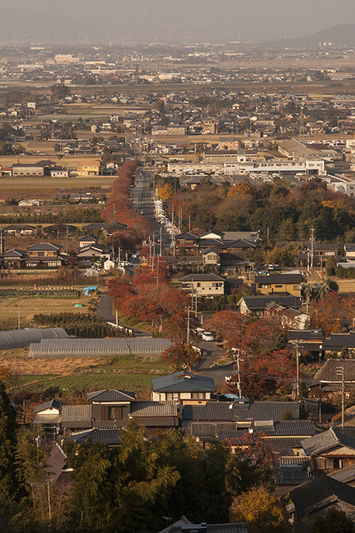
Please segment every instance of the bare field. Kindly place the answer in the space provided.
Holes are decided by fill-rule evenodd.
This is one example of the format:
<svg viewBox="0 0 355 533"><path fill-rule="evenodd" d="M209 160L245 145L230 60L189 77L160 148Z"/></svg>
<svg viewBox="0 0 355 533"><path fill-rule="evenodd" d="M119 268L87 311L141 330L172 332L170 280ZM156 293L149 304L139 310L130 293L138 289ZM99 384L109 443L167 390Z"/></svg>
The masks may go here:
<svg viewBox="0 0 355 533"><path fill-rule="evenodd" d="M80 314L89 312L87 305L90 301L89 297L85 297L74 299L29 298L25 297L13 298L8 298L0 300L0 320L14 320L14 329L18 327L18 315L20 311L20 321L30 322L36 314L50 314L70 312ZM80 304L84 305L84 307L75 307L75 304Z"/></svg>
<svg viewBox="0 0 355 533"><path fill-rule="evenodd" d="M355 280L347 280L337 279L335 280L338 285L339 289L339 293L355 293Z"/></svg>
<svg viewBox="0 0 355 533"><path fill-rule="evenodd" d="M108 358L40 358L18 357L20 356L11 357L0 355L0 366L5 368L9 371L11 375L27 375L40 376L47 375L66 376L74 374L84 369L88 369L108 363ZM25 350L28 354L28 349Z"/></svg>
<svg viewBox="0 0 355 533"><path fill-rule="evenodd" d="M108 190L117 176L104 176L93 176L89 177L83 176L78 177L62 178L20 177L22 178L0 177L0 191L18 189L24 189L25 191L47 189L58 190L79 188L82 189L92 187L96 188L101 187ZM18 161L13 160L12 163L8 162L4 163L1 158L0 163L5 166L10 166Z"/></svg>

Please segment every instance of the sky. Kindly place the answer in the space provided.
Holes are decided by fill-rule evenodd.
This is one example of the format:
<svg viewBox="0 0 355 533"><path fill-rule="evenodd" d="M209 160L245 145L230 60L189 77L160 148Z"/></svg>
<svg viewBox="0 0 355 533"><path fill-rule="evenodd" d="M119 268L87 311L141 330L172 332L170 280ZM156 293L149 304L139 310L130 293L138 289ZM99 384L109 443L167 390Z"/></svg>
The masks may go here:
<svg viewBox="0 0 355 533"><path fill-rule="evenodd" d="M51 41L58 42L91 42L109 40L116 43L143 42L154 42L181 43L200 42L223 43L228 41L259 42L310 35L322 29L343 23L355 23L355 0L97 0L0 0L0 42L16 41L37 42Z"/></svg>

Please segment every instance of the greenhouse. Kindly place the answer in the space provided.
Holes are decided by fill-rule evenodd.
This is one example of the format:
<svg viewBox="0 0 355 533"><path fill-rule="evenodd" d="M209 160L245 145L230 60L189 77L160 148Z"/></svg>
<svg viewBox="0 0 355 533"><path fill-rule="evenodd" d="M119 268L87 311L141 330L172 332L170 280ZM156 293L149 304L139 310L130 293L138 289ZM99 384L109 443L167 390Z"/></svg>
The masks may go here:
<svg viewBox="0 0 355 533"><path fill-rule="evenodd" d="M30 344L29 357L44 357L48 358L67 357L110 357L118 355L127 355L131 354L140 355L160 355L165 349L169 348L172 344L169 340L158 338L131 338L127 339L117 338L93 339L75 339L71 338L63 339L50 340L44 339L38 344Z"/></svg>
<svg viewBox="0 0 355 533"><path fill-rule="evenodd" d="M43 329L31 328L26 328L22 329L9 330L0 332L0 350L13 349L25 347L33 343L39 343L45 339L63 339L69 337L63 328L47 328Z"/></svg>

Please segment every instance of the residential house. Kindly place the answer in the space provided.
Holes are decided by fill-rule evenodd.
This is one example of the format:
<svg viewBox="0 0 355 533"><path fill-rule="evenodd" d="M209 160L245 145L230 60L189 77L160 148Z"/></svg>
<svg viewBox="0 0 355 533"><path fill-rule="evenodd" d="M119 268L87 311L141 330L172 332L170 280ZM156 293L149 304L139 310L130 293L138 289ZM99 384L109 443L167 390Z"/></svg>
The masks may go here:
<svg viewBox="0 0 355 533"><path fill-rule="evenodd" d="M106 251L106 249L104 246L97 244L89 244L85 246L79 247L76 254L79 261L84 260L93 260L95 257L95 260L106 260L109 255Z"/></svg>
<svg viewBox="0 0 355 533"><path fill-rule="evenodd" d="M315 241L313 248L314 264L320 264L321 267L325 266L326 261L331 257L335 257L336 260L339 261L341 260L341 252L340 245L336 244L322 244ZM311 245L308 245L308 249L311 254L312 248L311 250Z"/></svg>
<svg viewBox="0 0 355 533"><path fill-rule="evenodd" d="M299 419L299 402L279 402L251 401L247 398L233 399L229 401L223 401L205 402L205 405L200 405L192 404L184 405L182 415L182 429L200 440L211 437L216 437L223 440L229 435L256 429L260 432L264 432L266 423L269 431L274 431L274 422L281 421L284 413L287 410L291 411L294 421ZM300 438L297 446L301 449Z"/></svg>
<svg viewBox="0 0 355 533"><path fill-rule="evenodd" d="M355 465L351 465L343 468L327 474L328 476L329 477L338 481L344 483L353 487L355 487Z"/></svg>
<svg viewBox="0 0 355 533"><path fill-rule="evenodd" d="M89 176L98 176L102 174L102 162L99 160L85 160L87 161L82 161L80 165L77 167L77 171L80 175Z"/></svg>
<svg viewBox="0 0 355 533"><path fill-rule="evenodd" d="M248 533L247 526L243 523L234 523L212 524L203 523L199 524L195 524L191 522L185 522L186 517L182 517L179 521L161 531L160 533Z"/></svg>
<svg viewBox="0 0 355 533"><path fill-rule="evenodd" d="M36 199L32 199L34 200L23 200L19 201L18 206L21 207L31 207L38 206L40 205L40 201Z"/></svg>
<svg viewBox="0 0 355 533"><path fill-rule="evenodd" d="M288 343L288 347L292 349L297 347L301 350L305 350L311 352L319 353L322 349L324 340L324 331L321 329L304 330L296 329L289 329L287 333Z"/></svg>
<svg viewBox="0 0 355 533"><path fill-rule="evenodd" d="M300 300L297 296L281 295L274 293L272 295L266 296L261 295L259 296L245 296L241 298L237 304L242 314L252 312L261 317L265 312L272 312L272 309L279 311L293 309L298 310L301 306Z"/></svg>
<svg viewBox="0 0 355 533"><path fill-rule="evenodd" d="M317 517L322 516L330 509L334 509L344 512L355 524L355 488L349 486L326 475L321 475L297 487L290 492L292 502L287 506L287 510L290 514L295 525L299 527L301 525L303 518L307 517L308 522L313 522Z"/></svg>
<svg viewBox="0 0 355 533"><path fill-rule="evenodd" d="M33 409L34 419L33 424L41 426L43 428L47 435L52 435L53 437L56 433L56 429L60 427L61 419L61 411L64 403L54 399L53 400L37 406Z"/></svg>
<svg viewBox="0 0 355 533"><path fill-rule="evenodd" d="M26 251L21 250L17 249L12 249L2 254L1 256L3 265L5 268L25 268L26 264L26 259L28 259L28 255Z"/></svg>
<svg viewBox="0 0 355 533"><path fill-rule="evenodd" d="M217 265L219 262L219 255L218 251L217 251L212 248L205 248L201 253L201 254L203 258L203 264L206 265Z"/></svg>
<svg viewBox="0 0 355 533"><path fill-rule="evenodd" d="M58 267L62 265L64 258L60 253L61 246L48 243L37 243L30 246L25 250L28 254L28 259L26 259L26 266L37 266Z"/></svg>
<svg viewBox="0 0 355 533"><path fill-rule="evenodd" d="M355 259L355 244L346 244L344 245L345 257L347 261L354 261Z"/></svg>
<svg viewBox="0 0 355 533"><path fill-rule="evenodd" d="M153 394L152 397L153 401L163 402L170 401L179 402L182 404L204 404L211 399L211 395L217 390L213 379L211 378L185 371L180 371L170 375L152 379Z"/></svg>
<svg viewBox="0 0 355 533"><path fill-rule="evenodd" d="M181 278L181 289L191 295L194 294L200 297L205 297L220 296L224 295L225 289L225 279L215 274L190 274Z"/></svg>
<svg viewBox="0 0 355 533"><path fill-rule="evenodd" d="M345 434L333 428L303 440L301 442L305 455L311 458L311 466L315 476L320 473L336 470L355 464L355 438Z"/></svg>
<svg viewBox="0 0 355 533"><path fill-rule="evenodd" d="M66 405L54 400L36 407L34 424L42 427L47 432L54 429L60 428L66 436L78 442L84 442L89 436L94 439L103 440L109 444L119 444L119 430L123 428L131 418L136 418L138 422L146 427L148 435L155 436L158 430L179 427L178 410L176 403L172 401L156 402L135 402L135 393L109 389L90 393L86 396L90 404L80 405Z"/></svg>
<svg viewBox="0 0 355 533"><path fill-rule="evenodd" d="M98 238L90 235L85 235L79 239L79 248L82 248L88 246L97 244Z"/></svg>
<svg viewBox="0 0 355 533"><path fill-rule="evenodd" d="M114 222L114 223L107 225L104 229L106 233L108 236L113 234L119 231L126 231L128 226L119 222Z"/></svg>
<svg viewBox="0 0 355 533"><path fill-rule="evenodd" d="M255 289L262 294L267 295L275 293L280 293L287 294L299 297L302 295L302 290L303 276L299 273L282 273L280 274L275 274L259 275L255 276Z"/></svg>
<svg viewBox="0 0 355 533"><path fill-rule="evenodd" d="M184 232L177 235L176 234L175 241L175 245L177 249L182 248L191 249L195 249L199 240L199 236L191 233Z"/></svg>
<svg viewBox="0 0 355 533"><path fill-rule="evenodd" d="M339 367L344 368L344 373L345 395L349 394L349 389L353 389L355 385L355 359L337 359L329 358L314 376L315 384L310 386L310 393L312 396L326 398L334 396L339 396L342 384L342 376L340 373Z"/></svg>
<svg viewBox="0 0 355 533"><path fill-rule="evenodd" d="M4 227L4 234L7 235L30 235L34 236L36 227L25 224L12 224Z"/></svg>
<svg viewBox="0 0 355 533"><path fill-rule="evenodd" d="M223 252L226 251L227 253L238 254L249 251L250 250L254 250L257 248L257 244L251 242L244 239L238 239L238 240L230 242L225 242L225 247L223 251Z"/></svg>

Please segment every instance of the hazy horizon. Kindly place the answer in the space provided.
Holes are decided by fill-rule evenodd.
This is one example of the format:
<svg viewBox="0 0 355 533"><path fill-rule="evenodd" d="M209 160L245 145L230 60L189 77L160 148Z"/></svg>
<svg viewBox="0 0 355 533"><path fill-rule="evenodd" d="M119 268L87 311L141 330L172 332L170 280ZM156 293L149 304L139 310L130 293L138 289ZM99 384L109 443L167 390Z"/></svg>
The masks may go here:
<svg viewBox="0 0 355 533"><path fill-rule="evenodd" d="M126 2L119 0L102 0L98 3L91 0L45 0L0 0L1 13L0 26L0 42L22 41L27 42L90 42L111 41L116 43L143 42L155 42L178 43L201 42L221 43L229 41L258 42L311 35L322 29L343 23L350 24L355 22L355 0L340 0L336 2L329 0L251 0L247 3L241 0L179 0L133 0Z"/></svg>

